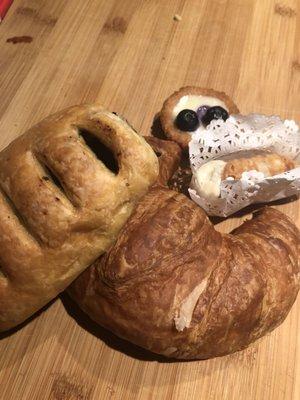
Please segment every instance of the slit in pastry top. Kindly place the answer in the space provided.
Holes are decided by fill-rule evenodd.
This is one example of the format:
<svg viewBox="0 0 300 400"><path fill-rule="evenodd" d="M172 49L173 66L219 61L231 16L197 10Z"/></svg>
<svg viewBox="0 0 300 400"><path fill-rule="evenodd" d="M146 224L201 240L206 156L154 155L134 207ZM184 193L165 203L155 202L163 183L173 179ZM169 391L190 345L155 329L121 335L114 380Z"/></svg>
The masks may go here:
<svg viewBox="0 0 300 400"><path fill-rule="evenodd" d="M97 158L99 160L112 172L115 174L118 174L119 168L118 162L114 155L113 151L108 148L98 137L91 132L85 129L79 128L78 130L79 136L83 139L85 144Z"/></svg>

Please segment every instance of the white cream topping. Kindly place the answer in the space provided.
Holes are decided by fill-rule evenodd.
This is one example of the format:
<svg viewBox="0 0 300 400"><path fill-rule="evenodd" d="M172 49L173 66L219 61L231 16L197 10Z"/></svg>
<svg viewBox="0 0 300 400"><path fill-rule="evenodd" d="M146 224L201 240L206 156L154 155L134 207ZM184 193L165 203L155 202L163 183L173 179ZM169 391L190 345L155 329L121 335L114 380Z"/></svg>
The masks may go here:
<svg viewBox="0 0 300 400"><path fill-rule="evenodd" d="M216 106L220 106L224 108L224 109L228 111L228 109L225 104L224 102L217 98L208 96L196 95L187 95L182 97L181 97L179 101L176 105L173 110L173 119L175 120L177 116L182 110L186 109L190 109L195 111L196 112L199 107L205 105L212 107Z"/></svg>
<svg viewBox="0 0 300 400"><path fill-rule="evenodd" d="M222 173L223 173L226 162L222 160L213 160L201 166L196 172L194 176L194 180L195 188L199 195L208 198L212 198L210 197L216 198L220 196L220 188Z"/></svg>

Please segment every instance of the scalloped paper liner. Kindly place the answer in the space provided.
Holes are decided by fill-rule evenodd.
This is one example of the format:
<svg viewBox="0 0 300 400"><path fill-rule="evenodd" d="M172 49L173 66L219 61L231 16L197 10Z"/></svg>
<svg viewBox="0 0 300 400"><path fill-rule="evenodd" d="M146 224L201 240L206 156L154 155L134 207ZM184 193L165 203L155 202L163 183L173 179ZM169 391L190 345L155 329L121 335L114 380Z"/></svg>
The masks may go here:
<svg viewBox="0 0 300 400"><path fill-rule="evenodd" d="M281 174L272 177L264 178L262 174L256 171L245 172L240 180L223 180L220 187L221 193L220 198L205 198L200 196L195 189L194 182L194 174L201 165L213 159L217 159L229 154L247 150L269 150L292 159L296 164L300 164L300 134L299 127L294 120L282 120L276 116L268 116L256 114L252 114L247 116L237 115L230 116L227 121L215 120L202 132L194 134L189 144L189 156L193 176L189 192L192 199L210 215L226 217L254 203L268 202L300 194L300 166Z"/></svg>

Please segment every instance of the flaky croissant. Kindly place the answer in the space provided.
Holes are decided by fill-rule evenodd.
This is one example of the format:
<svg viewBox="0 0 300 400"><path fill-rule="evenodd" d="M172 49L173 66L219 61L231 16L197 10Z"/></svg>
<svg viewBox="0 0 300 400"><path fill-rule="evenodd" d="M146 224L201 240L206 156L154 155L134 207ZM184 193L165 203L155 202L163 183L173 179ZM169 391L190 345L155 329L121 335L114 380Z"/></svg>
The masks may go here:
<svg viewBox="0 0 300 400"><path fill-rule="evenodd" d="M73 279L109 248L134 208L137 201L158 178L158 161L152 149L124 120L96 105L80 105L64 110L45 119L16 140L0 153L0 331L12 328L26 319L65 289ZM106 150L110 149L110 160L105 159ZM97 158L97 151L102 158ZM113 157L116 165L112 165Z"/></svg>
<svg viewBox="0 0 300 400"><path fill-rule="evenodd" d="M155 185L143 198L121 232L115 245L76 280L69 289L70 295L91 318L117 335L151 351L169 357L183 359L202 359L228 354L242 349L280 324L286 317L298 294L300 277L299 266L299 231L285 215L273 208L266 208L254 215L252 220L246 222L230 234L218 233L203 211L185 196L160 185ZM156 140L156 151L159 144Z"/></svg>

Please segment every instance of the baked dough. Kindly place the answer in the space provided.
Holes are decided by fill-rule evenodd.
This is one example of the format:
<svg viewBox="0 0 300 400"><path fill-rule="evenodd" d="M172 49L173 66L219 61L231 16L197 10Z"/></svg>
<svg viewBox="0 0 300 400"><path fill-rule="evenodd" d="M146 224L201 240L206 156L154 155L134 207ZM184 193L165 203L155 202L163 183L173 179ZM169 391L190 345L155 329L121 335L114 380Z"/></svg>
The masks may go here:
<svg viewBox="0 0 300 400"><path fill-rule="evenodd" d="M192 86L187 86L181 88L166 99L163 105L162 109L160 113L160 119L162 128L165 134L169 139L174 141L180 145L183 149L187 150L191 137L190 133L184 132L177 128L174 122L174 118L173 111L176 106L182 97L187 96L199 96L210 97L224 105L230 114L238 114L239 112L238 108L228 95L222 92L217 91L213 89L196 87Z"/></svg>
<svg viewBox="0 0 300 400"><path fill-rule="evenodd" d="M229 160L226 164L222 174L222 180L231 177L235 179L240 179L243 172L248 171L255 170L264 174L265 177L270 177L290 170L295 168L295 164L292 160L280 155L276 153L266 153L264 154L256 155L252 157L245 157Z"/></svg>
<svg viewBox="0 0 300 400"><path fill-rule="evenodd" d="M73 279L105 251L115 240L119 231L130 215L137 201L158 177L158 163L156 155L151 148L124 120L96 105L82 105L69 108L45 119L16 140L0 153L0 331L6 330L15 326L25 320L67 287ZM93 152L84 141L84 131L97 138L112 152L118 164L118 171L111 171Z"/></svg>
<svg viewBox="0 0 300 400"><path fill-rule="evenodd" d="M263 154L259 154L246 157L238 157L226 161L221 159L212 160L202 165L195 173L192 181L192 185L196 190L200 196L207 198L216 198L220 196L221 188L220 186L222 181L231 178L237 180L242 178L242 174L245 172L254 170L262 173L266 177L270 177L290 170L295 168L295 163L290 159L275 153L270 153L264 152Z"/></svg>
<svg viewBox="0 0 300 400"><path fill-rule="evenodd" d="M136 209L122 230L114 246L81 275L68 289L71 296L91 318L117 335L147 349L171 358L188 359L203 359L228 354L242 349L280 324L286 317L297 296L300 280L299 257L300 238L298 229L285 215L273 208L265 208L230 234L222 234L216 231L204 212L193 202L183 195L160 185L153 186L140 201Z"/></svg>

